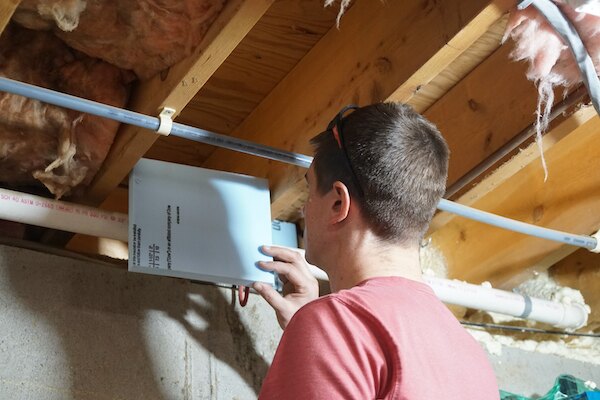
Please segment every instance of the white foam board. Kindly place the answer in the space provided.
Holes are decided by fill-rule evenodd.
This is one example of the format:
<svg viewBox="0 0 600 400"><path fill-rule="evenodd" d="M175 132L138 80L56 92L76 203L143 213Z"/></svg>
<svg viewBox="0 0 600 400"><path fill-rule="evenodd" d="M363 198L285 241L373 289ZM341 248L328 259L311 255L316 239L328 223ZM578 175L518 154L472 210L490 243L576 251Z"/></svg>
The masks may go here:
<svg viewBox="0 0 600 400"><path fill-rule="evenodd" d="M270 259L259 252L260 245L272 243L270 207L270 198L267 181L258 178L146 159L141 159L130 174L129 190L129 271L178 277L217 283L248 285L256 281L274 284L274 275L255 266L257 261Z"/></svg>

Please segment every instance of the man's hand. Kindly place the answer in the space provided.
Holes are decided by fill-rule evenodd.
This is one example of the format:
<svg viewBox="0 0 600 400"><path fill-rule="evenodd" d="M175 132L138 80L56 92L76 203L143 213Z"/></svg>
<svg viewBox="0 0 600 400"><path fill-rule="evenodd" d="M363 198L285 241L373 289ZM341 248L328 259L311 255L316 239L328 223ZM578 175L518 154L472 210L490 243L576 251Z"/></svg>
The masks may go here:
<svg viewBox="0 0 600 400"><path fill-rule="evenodd" d="M294 314L303 306L319 296L319 288L318 281L313 276L303 255L296 251L282 247L270 246L263 246L262 251L265 255L272 256L275 261L263 261L259 262L259 266L264 270L276 272L283 283L283 296L269 285L257 282L253 283L253 288L274 308L279 323L282 329L286 327Z"/></svg>

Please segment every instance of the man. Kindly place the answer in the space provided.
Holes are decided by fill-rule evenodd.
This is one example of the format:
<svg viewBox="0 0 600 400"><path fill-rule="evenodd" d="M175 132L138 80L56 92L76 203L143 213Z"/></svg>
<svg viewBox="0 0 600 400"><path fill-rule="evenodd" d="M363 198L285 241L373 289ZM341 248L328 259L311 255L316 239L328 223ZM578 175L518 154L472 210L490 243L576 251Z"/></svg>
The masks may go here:
<svg viewBox="0 0 600 400"><path fill-rule="evenodd" d="M384 103L360 108L343 109L325 131L311 140L315 150L315 158L306 176L309 187L309 197L305 206L306 238L306 260L325 270L329 276L332 294L319 298L317 281L309 274L306 262L296 252L276 247L263 248L265 253L274 257L275 262L261 262L261 268L277 272L291 292L283 296L265 284L256 283L254 287L274 309L284 333L260 394L260 399L472 399L483 400L500 398L495 377L484 352L422 280L419 259L419 245L445 189L449 149L436 127L404 104Z"/></svg>

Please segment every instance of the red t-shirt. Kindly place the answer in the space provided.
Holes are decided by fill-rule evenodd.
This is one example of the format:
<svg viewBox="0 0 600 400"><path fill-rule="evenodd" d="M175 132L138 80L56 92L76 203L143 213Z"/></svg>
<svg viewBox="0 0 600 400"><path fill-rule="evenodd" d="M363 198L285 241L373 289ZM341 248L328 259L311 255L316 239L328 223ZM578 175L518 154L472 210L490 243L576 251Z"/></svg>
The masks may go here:
<svg viewBox="0 0 600 400"><path fill-rule="evenodd" d="M348 290L322 297L302 307L294 316L285 329L271 367L264 381L259 399L283 399L395 399L418 400L436 399L453 400L499 400L499 392L493 371L483 350L435 295L428 285L400 277L382 277L367 280Z"/></svg>

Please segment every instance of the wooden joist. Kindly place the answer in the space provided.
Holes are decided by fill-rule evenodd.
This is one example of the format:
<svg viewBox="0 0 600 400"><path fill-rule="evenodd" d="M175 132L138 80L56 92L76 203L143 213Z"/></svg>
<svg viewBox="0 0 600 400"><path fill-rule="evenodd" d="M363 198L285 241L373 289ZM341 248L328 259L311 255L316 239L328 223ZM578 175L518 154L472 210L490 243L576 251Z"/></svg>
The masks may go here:
<svg viewBox="0 0 600 400"><path fill-rule="evenodd" d="M278 0L269 9L248 34L179 115L178 122L223 134L230 134L252 111L335 23L337 12L335 7L323 8L323 0ZM160 137L146 154L145 157L197 166L201 166L215 148L211 146L171 136Z"/></svg>
<svg viewBox="0 0 600 400"><path fill-rule="evenodd" d="M424 115L437 125L448 143L451 152L448 179L448 187L533 122L535 118L534 114L536 107L537 91L534 85L525 76L527 67L526 63L514 63L507 57L512 49L512 43L507 43L498 49L426 111Z"/></svg>
<svg viewBox="0 0 600 400"><path fill-rule="evenodd" d="M168 70L141 84L135 89L129 108L145 114L156 115L163 106L173 107L179 113L202 87L230 54L272 4L273 0L229 0L223 10L193 54ZM83 201L89 204L98 205L112 192L127 175L136 163L157 139L157 135L143 129L123 124L102 167L96 176Z"/></svg>
<svg viewBox="0 0 600 400"><path fill-rule="evenodd" d="M597 154L597 144L600 139L600 119L590 107L579 111L553 130L545 139L545 157L549 167L549 180L544 183L544 175L536 144L532 145L501 168L476 188L477 195L467 193L458 201L472 207L532 224L579 234L591 234L600 227L600 174L595 173L600 169L600 158ZM432 242L445 256L450 276L474 282L491 281L495 286L512 287L528 277L527 271L536 268L546 268L577 248L512 232L462 218L442 213L434 222Z"/></svg>
<svg viewBox="0 0 600 400"><path fill-rule="evenodd" d="M418 89L412 95L407 102L417 111L422 113L444 96L447 92L464 78L484 60L500 47L503 36L508 19L508 13L498 20L478 39L428 83L420 85ZM394 95L391 95L389 100L395 100Z"/></svg>
<svg viewBox="0 0 600 400"><path fill-rule="evenodd" d="M324 128L335 113L344 105L349 103L368 104L388 99L393 95L398 100L404 95L410 97L411 91L430 81L472 43L486 32L505 13L506 5L479 0L459 1L447 1L423 8L423 2L415 1L381 3L377 0L359 0L343 17L340 29L332 28L232 134L276 147L303 153L312 153L307 140ZM296 204L303 194L302 180L304 172L297 168L219 149L204 163L205 167L239 172L269 178L272 190L272 217L280 217L290 210L290 204Z"/></svg>
<svg viewBox="0 0 600 400"><path fill-rule="evenodd" d="M0 4L0 34L3 32L19 4L20 4L21 0L3 0Z"/></svg>
<svg viewBox="0 0 600 400"><path fill-rule="evenodd" d="M277 0L269 9L206 84L182 112L178 120L183 123L220 133L228 134L240 124L260 102L294 67L335 23L337 12L335 7L323 8L323 0Z"/></svg>
<svg viewBox="0 0 600 400"><path fill-rule="evenodd" d="M445 45L429 60L393 93L388 97L388 101L398 101L410 104L416 111L423 112L444 95L458 82L500 46L509 14L501 16L502 9L493 4L486 8Z"/></svg>

